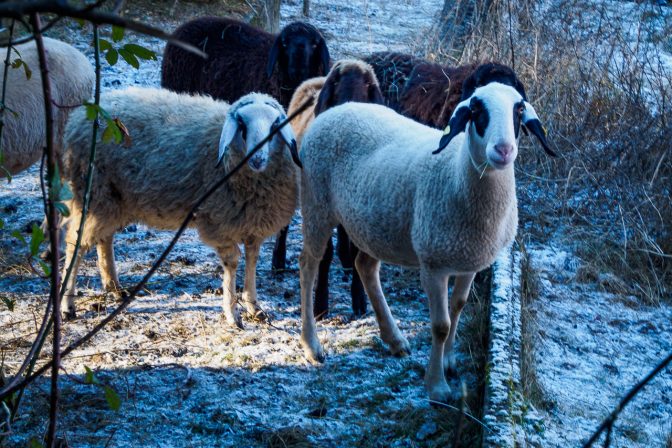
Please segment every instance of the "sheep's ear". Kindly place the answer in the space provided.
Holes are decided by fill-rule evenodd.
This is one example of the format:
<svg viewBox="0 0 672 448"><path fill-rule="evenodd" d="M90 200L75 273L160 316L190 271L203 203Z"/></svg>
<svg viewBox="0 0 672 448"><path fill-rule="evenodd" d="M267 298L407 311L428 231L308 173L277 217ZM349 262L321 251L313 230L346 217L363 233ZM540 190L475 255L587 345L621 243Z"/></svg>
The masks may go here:
<svg viewBox="0 0 672 448"><path fill-rule="evenodd" d="M467 124L471 118L471 111L468 102L464 102L458 105L449 122L439 143L439 148L431 154L438 154L449 144L452 139L465 130Z"/></svg>
<svg viewBox="0 0 672 448"><path fill-rule="evenodd" d="M531 133L535 135L541 144L545 152L552 157L557 157L557 153L550 149L546 137L546 132L539 119L531 103L525 102L525 109L523 113L522 120L524 125Z"/></svg>
<svg viewBox="0 0 672 448"><path fill-rule="evenodd" d="M324 38L322 38L319 43L319 48L321 61L323 68L323 74L326 75L330 69L329 65L330 61L330 55Z"/></svg>
<svg viewBox="0 0 672 448"><path fill-rule="evenodd" d="M314 114L316 118L320 113L325 111L334 105L333 94L334 96L334 85L338 82L340 75L336 67L332 71L329 77L326 79L317 99L314 109Z"/></svg>
<svg viewBox="0 0 672 448"><path fill-rule="evenodd" d="M219 143L218 158L217 165L220 164L228 147L231 143L235 137L238 131L238 121L234 115L228 115L228 113L224 124L222 130Z"/></svg>
<svg viewBox="0 0 672 448"><path fill-rule="evenodd" d="M268 78L271 78L279 55L281 44L281 38L279 34L275 40L271 48L268 58L267 66L266 70Z"/></svg>
<svg viewBox="0 0 672 448"><path fill-rule="evenodd" d="M369 92L368 96L371 103L384 105L385 103L382 93L378 85L379 84L371 84L369 87Z"/></svg>
<svg viewBox="0 0 672 448"><path fill-rule="evenodd" d="M289 124L287 124L281 128L279 132L279 135L283 141L288 147L290 151L291 156L295 164L300 168L303 168L302 163L299 157L296 140L291 127ZM283 121L288 118L282 113L275 122L273 126L276 127Z"/></svg>

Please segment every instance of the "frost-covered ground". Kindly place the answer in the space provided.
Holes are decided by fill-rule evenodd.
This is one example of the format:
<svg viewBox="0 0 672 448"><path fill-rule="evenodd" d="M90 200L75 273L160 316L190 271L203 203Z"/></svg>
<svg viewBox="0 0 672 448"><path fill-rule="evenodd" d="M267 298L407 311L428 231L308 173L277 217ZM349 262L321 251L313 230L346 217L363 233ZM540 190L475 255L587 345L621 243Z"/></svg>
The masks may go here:
<svg viewBox="0 0 672 448"><path fill-rule="evenodd" d="M374 315L351 321L348 278L336 262L332 270L332 305L330 317L317 327L329 358L323 366L315 367L305 362L298 341L300 322L297 258L301 247L299 214L292 222L288 244L288 272L281 278L270 274L271 241L264 244L257 272L260 304L272 317L271 323L245 321L245 330L228 329L220 315L221 269L214 251L200 243L195 232L188 230L169 259L148 285L147 290L119 319L64 361L61 425L71 446L329 446L390 446L433 445L447 443L455 413L429 407L422 380L430 343L428 313L415 271L386 266L381 274L391 308L414 352L403 360L390 356L379 337ZM326 32L334 56L391 48L409 52L442 4L436 0L405 1L392 4L381 1L353 1L337 8L330 2L313 2L313 21ZM48 291L48 284L25 266L22 246L4 229L0 235L1 294L16 301L14 312L0 308L0 342L5 367L9 374L17 368L35 333ZM128 286L139 280L173 235L139 225L120 230L114 243L121 283ZM37 167L0 186L0 211L8 229L20 228L41 216ZM64 326L64 346L79 337L103 317L115 303L102 294L93 251L86 257L78 279L82 295L78 302L79 319ZM48 382L44 379L29 390L7 446L25 446L30 437L40 437L47 425ZM121 62L103 70L105 90L132 85L158 85L160 61L145 62L138 71ZM478 343L458 336L458 359L470 394L478 396ZM111 412L99 387L79 384L86 366L94 370L99 381L113 387L123 399L120 412ZM72 23L62 34L90 56L89 34ZM461 333L480 329L473 302L466 311ZM283 23L297 17L299 2L283 2ZM129 37L161 54L163 44L153 39ZM478 403L470 411L479 414Z"/></svg>
<svg viewBox="0 0 672 448"><path fill-rule="evenodd" d="M533 338L536 373L544 400L542 446L580 446L609 414L629 389L641 379L672 350L672 308L669 303L658 306L645 306L638 298L613 292L619 280L615 276L600 275L595 283L587 284L577 280L577 273L586 267L568 248L550 245L546 247L535 247L529 251L532 267L539 280L538 297L531 303L529 311L536 331ZM664 447L672 433L672 370L668 367L628 405L616 423L612 447Z"/></svg>

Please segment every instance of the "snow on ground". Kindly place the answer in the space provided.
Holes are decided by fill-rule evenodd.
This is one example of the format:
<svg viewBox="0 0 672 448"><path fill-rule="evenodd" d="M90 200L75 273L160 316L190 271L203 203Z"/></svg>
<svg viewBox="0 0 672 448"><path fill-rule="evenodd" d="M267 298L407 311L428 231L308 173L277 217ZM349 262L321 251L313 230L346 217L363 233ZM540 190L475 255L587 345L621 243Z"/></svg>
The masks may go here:
<svg viewBox="0 0 672 448"><path fill-rule="evenodd" d="M580 446L609 414L629 389L640 380L672 350L672 309L669 305L645 306L635 297L607 292L597 284L585 284L576 279L583 262L568 249L550 245L546 247L537 246L529 251L532 265L540 280L539 296L532 302L530 310L537 332L533 335L537 377L543 393L544 409L541 413L544 417L543 446L553 447ZM612 447L664 447L672 432L672 370L668 367L627 406L616 423ZM606 276L597 280L603 284L613 283L616 279Z"/></svg>
<svg viewBox="0 0 672 448"><path fill-rule="evenodd" d="M288 272L280 278L270 274L271 241L264 244L258 268L259 303L272 317L271 324L246 320L244 331L228 328L221 317L221 269L214 251L200 243L195 231L187 231L166 264L156 274L142 297L104 331L62 363L68 375L62 379L62 427L71 446L274 446L316 444L320 446L404 446L441 443L448 435L455 414L429 407L422 380L430 343L427 306L415 272L386 265L381 275L391 308L413 349L413 355L400 359L390 356L379 336L373 313L360 320L351 321L348 277L335 262L332 271L332 305L330 317L317 326L329 359L319 368L306 363L298 342L300 320L297 258L301 247L299 214L292 221L288 243ZM326 32L335 56L387 48L408 51L422 29L428 29L441 1L408 1L389 4L381 0L352 2L337 8L330 2L313 2L314 22ZM27 269L21 254L26 250L4 229L0 235L0 292L17 301L13 313L0 307L0 345L8 374L17 368L32 339L48 293L48 283ZM140 279L173 234L134 224L119 232L114 242L122 285L131 285ZM78 278L81 294L78 303L79 319L64 326L64 346L76 339L102 319L115 304L102 294L93 251L85 258ZM42 215L36 166L0 188L0 207L7 229L19 229ZM25 446L29 437L39 437L47 424L48 383L45 379L29 390L7 446ZM104 67L104 89L120 88L129 85L158 85L160 61L144 62L138 71L120 61L115 67ZM471 394L478 386L475 344L458 336L458 364ZM78 384L86 366L94 370L100 383L112 386L122 398L121 411L109 410L100 387ZM69 34L80 49L90 55L87 32L69 24ZM129 39L154 49L161 59L162 43L136 36ZM465 311L461 329L468 328L475 310L472 302ZM284 21L298 9L298 1L283 7ZM356 29L367 29L358 42ZM243 266L239 268L238 282L241 286ZM479 414L478 404L469 411Z"/></svg>

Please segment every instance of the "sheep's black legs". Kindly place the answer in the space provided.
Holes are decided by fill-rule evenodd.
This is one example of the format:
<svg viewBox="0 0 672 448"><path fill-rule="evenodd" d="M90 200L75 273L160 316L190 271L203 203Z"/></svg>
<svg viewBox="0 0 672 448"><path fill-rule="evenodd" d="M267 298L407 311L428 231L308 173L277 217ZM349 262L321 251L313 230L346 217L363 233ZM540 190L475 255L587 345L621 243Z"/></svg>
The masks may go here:
<svg viewBox="0 0 672 448"><path fill-rule="evenodd" d="M334 248L331 236L327 243L327 247L319 265L313 312L316 319L319 320L323 319L328 314L329 302L329 270L333 257Z"/></svg>
<svg viewBox="0 0 672 448"><path fill-rule="evenodd" d="M344 269L352 269L351 295L352 301L352 309L355 317L360 317L366 314L367 306L367 298L358 272L354 267L354 261L359 251L357 247L351 242L344 228L340 224L337 227L337 253L342 265Z"/></svg>
<svg viewBox="0 0 672 448"><path fill-rule="evenodd" d="M283 272L286 268L286 243L288 232L289 226L286 226L277 234L272 259L272 269L275 273L279 273Z"/></svg>

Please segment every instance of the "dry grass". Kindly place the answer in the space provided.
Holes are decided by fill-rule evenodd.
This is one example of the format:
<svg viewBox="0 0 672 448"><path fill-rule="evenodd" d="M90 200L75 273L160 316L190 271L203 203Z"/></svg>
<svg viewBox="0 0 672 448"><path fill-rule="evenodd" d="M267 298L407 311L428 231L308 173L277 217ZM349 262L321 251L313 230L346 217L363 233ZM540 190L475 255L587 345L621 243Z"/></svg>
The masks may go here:
<svg viewBox="0 0 672 448"><path fill-rule="evenodd" d="M476 1L467 17L468 25L453 23L464 11L449 15L447 27L454 30L441 42L433 42L425 53L448 64L491 59L513 65L526 86L527 93L548 129L551 142L562 156L553 161L542 154L531 139L523 138L518 165L518 176L522 230L543 241L553 234L576 248L580 256L599 273L612 273L621 279L620 287L650 304L669 296L672 283L672 231L669 223L672 219L672 158L670 142L672 138L672 68L666 66L662 51L672 50L672 17L659 6L648 3L588 3L571 0L559 0L542 6L533 1L507 2L499 0Z"/></svg>

